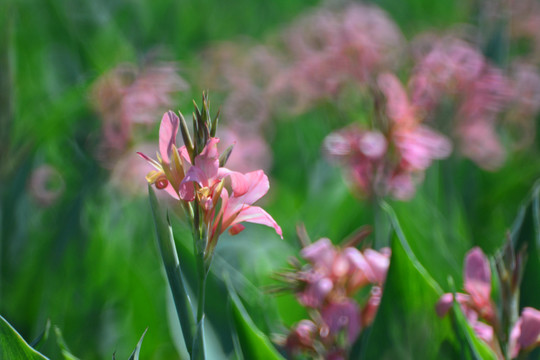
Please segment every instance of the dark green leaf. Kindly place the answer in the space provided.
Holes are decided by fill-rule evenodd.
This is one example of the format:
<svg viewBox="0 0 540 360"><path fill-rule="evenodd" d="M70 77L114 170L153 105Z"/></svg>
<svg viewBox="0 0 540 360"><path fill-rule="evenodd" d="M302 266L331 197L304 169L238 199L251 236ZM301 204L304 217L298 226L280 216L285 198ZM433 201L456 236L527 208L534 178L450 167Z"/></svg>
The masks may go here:
<svg viewBox="0 0 540 360"><path fill-rule="evenodd" d="M525 246L527 255L521 286L520 295L520 308L527 306L536 308L540 308L540 287L537 285L540 284L540 259L539 255L540 245L540 218L539 213L540 205L540 183L537 183L523 203L513 224L511 231L511 236L515 251L518 252Z"/></svg>

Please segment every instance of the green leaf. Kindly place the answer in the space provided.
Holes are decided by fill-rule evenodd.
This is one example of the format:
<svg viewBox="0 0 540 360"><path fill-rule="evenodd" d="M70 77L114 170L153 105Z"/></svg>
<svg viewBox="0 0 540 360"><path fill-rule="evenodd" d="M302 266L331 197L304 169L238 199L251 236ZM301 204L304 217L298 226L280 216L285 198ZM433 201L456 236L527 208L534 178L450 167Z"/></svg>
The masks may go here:
<svg viewBox="0 0 540 360"><path fill-rule="evenodd" d="M244 359L263 360L284 359L276 349L266 335L261 332L254 324L245 309L232 285L228 279L226 279L229 296L229 305L231 318L236 334L237 346L238 344L242 353L237 356L243 356Z"/></svg>
<svg viewBox="0 0 540 360"><path fill-rule="evenodd" d="M79 360L77 357L72 354L63 338L61 331L56 325L54 329L56 337L57 343L63 356L65 360Z"/></svg>
<svg viewBox="0 0 540 360"><path fill-rule="evenodd" d="M418 359L418 354L422 354L422 358L433 359L456 358L457 354L456 350L458 345L448 318L439 318L435 311L435 305L442 294L442 290L415 257L403 233L393 210L386 204L381 204L389 217L394 231L392 242L392 253L390 266L379 310L370 332L361 347L353 347L357 352L352 354L351 358L359 358L360 354L358 348L360 348L364 359Z"/></svg>
<svg viewBox="0 0 540 360"><path fill-rule="evenodd" d="M478 338L464 316L458 304L454 300L453 309L453 319L455 322L455 326L456 334L461 342L461 359L484 360L497 360L497 356L493 352L486 343Z"/></svg>
<svg viewBox="0 0 540 360"><path fill-rule="evenodd" d="M47 358L32 348L2 316L0 316L0 359L19 360L42 360Z"/></svg>
<svg viewBox="0 0 540 360"><path fill-rule="evenodd" d="M144 337L148 329L145 329L145 330L142 335L135 348L128 360L139 360L140 351Z"/></svg>
<svg viewBox="0 0 540 360"><path fill-rule="evenodd" d="M159 204L153 189L150 185L148 186L150 203L152 208L155 225L158 245L165 269L169 285L171 290L182 331L185 343L189 345L193 344L193 334L195 330L195 321L190 298L185 287L172 231L168 217L164 213ZM189 352L192 346L186 346Z"/></svg>
<svg viewBox="0 0 540 360"><path fill-rule="evenodd" d="M513 224L511 231L511 236L515 251L519 252L522 247L526 246L527 252L527 257L520 290L520 308L528 306L536 308L540 308L540 287L537 286L540 284L540 258L539 254L540 246L540 182L537 182L523 203Z"/></svg>

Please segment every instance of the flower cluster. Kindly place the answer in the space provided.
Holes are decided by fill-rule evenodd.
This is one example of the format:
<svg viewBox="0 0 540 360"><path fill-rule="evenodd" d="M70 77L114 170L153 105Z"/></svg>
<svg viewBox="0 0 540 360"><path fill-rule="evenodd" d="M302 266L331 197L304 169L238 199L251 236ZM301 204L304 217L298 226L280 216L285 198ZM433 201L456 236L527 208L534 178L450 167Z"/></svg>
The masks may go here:
<svg viewBox="0 0 540 360"><path fill-rule="evenodd" d="M466 256L464 268L464 285L465 293L447 293L442 296L436 306L436 313L442 317L446 315L453 305L454 301L458 303L467 320L478 337L490 346L500 359L505 358L503 348L509 354L512 359L517 357L521 352L525 353L540 344L540 311L529 307L524 308L519 319L514 323L505 324L504 317L511 318L505 313L509 308L502 305L503 310L498 311L491 297L492 289L492 279L489 261L480 248L476 247L469 251ZM518 287L520 270L518 265L510 277L514 291L508 291L509 294L515 292ZM502 302L513 302L503 297ZM505 284L501 284L501 288L505 288ZM501 349L501 344L507 345Z"/></svg>
<svg viewBox="0 0 540 360"><path fill-rule="evenodd" d="M358 337L362 329L370 325L373 321L379 305L390 259L390 248L385 248L378 251L370 249L361 251L351 246L340 248L333 245L329 239L323 238L301 249L301 256L309 263L302 267L298 264L295 271L281 274L284 280L295 293L298 300L311 313L311 319L301 321L293 327L286 340L285 346L292 354L304 352L311 354L318 354L328 359L345 359L348 350ZM371 285L370 293L361 306L354 296L368 285Z"/></svg>
<svg viewBox="0 0 540 360"><path fill-rule="evenodd" d="M223 167L232 148L220 155L217 146L220 140L214 136L217 123L217 117L212 120L209 115L207 98L203 98L204 107L202 112L196 109L197 117L195 133L197 137L192 141L182 115L178 116L171 111L164 114L161 123L159 134L159 151L155 160L142 153L138 154L155 168L146 176L148 183L167 193L176 200L180 201L196 225L197 229L206 241L204 252L205 256L210 256L219 236L228 229L231 234L236 234L243 230L242 222L258 223L272 227L282 236L281 228L268 213L258 206L252 205L269 191L269 180L261 169L243 174ZM177 149L176 138L180 128L185 145Z"/></svg>
<svg viewBox="0 0 540 360"><path fill-rule="evenodd" d="M412 103L426 113L434 114L435 108L447 98L453 99L457 107L453 129L462 153L486 169L493 170L501 166L505 158L505 151L497 132L502 115L506 113L508 122L520 131L518 142L522 142L534 132L534 123L529 120L537 114L540 104L540 76L532 67L518 63L513 65L513 73L506 74L487 60L482 53L469 43L453 37L448 37L443 39L427 40L427 51L418 51L416 68L409 84L412 94Z"/></svg>
<svg viewBox="0 0 540 360"><path fill-rule="evenodd" d="M339 162L344 166L354 187L361 195L370 196L374 195L381 196L390 194L396 198L404 200L411 198L415 191L415 183L422 179L424 171L429 167L434 159L441 159L446 157L450 154L452 147L450 142L442 135L422 124L421 114L414 105L410 102L406 93L398 79L392 73L384 73L378 76L378 89L386 99L386 107L385 116L380 117L376 125L377 130L369 130L357 127L350 127L331 134L325 139L325 149L330 158Z"/></svg>

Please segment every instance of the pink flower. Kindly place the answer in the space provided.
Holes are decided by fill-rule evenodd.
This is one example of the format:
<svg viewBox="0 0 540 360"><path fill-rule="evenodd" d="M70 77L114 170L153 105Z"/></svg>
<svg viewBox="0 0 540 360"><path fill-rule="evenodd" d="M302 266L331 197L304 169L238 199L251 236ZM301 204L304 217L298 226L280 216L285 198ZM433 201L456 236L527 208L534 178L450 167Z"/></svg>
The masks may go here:
<svg viewBox="0 0 540 360"><path fill-rule="evenodd" d="M392 121L391 128L391 132L395 143L403 162L402 166L408 167L412 170L417 170L422 171L428 168L434 159L442 159L449 156L452 149L451 143L444 136L425 126L419 124L421 120L415 107L409 101L406 93L403 87L395 75L389 73L385 73L378 76L378 83L387 100L387 116Z"/></svg>
<svg viewBox="0 0 540 360"><path fill-rule="evenodd" d="M352 344L359 334L361 330L361 314L359 310L358 305L354 300L348 299L340 302L332 302L322 308L321 313L322 318L328 328L328 335L333 337L338 335L342 331L345 333L348 343Z"/></svg>
<svg viewBox="0 0 540 360"><path fill-rule="evenodd" d="M41 165L32 172L29 183L28 183L30 195L41 205L47 207L53 204L63 193L65 186L64 179L57 169L49 165Z"/></svg>
<svg viewBox="0 0 540 360"><path fill-rule="evenodd" d="M219 138L210 138L201 153L195 157L194 164L190 167L180 185L179 192L181 199L185 201L192 201L196 198L207 213L214 209L220 197L223 186L223 180L229 170L219 167L219 154L217 148ZM195 189L194 182L198 185Z"/></svg>
<svg viewBox="0 0 540 360"><path fill-rule="evenodd" d="M540 344L540 311L530 307L527 307L523 309L521 316L512 329L510 336L510 350L512 358L518 357L520 351L524 350L527 351L532 349Z"/></svg>
<svg viewBox="0 0 540 360"><path fill-rule="evenodd" d="M145 154L138 152L139 155L156 169L150 172L146 177L148 182L153 185L158 189L163 189L171 196L175 199L179 200L180 198L178 193L185 174L184 168L190 167L189 156L184 145L178 150L175 145L179 124L179 119L171 110L163 115L159 132L159 152L157 155L157 161L150 158Z"/></svg>
<svg viewBox="0 0 540 360"><path fill-rule="evenodd" d="M230 176L232 192L230 196L225 188L221 193L222 202L220 211L215 220L209 240L209 246L214 246L218 236L228 229L232 235L239 233L245 228L240 222L248 222L260 224L273 227L278 235L282 236L282 231L280 227L270 215L264 210L257 206L251 206L259 199L266 194L269 189L269 182L267 177L262 170L257 170L246 174L230 171L226 171L226 175Z"/></svg>
<svg viewBox="0 0 540 360"><path fill-rule="evenodd" d="M293 328L287 337L285 346L289 351L294 353L300 350L313 350L314 340L317 335L317 326L312 321L308 320L302 320Z"/></svg>

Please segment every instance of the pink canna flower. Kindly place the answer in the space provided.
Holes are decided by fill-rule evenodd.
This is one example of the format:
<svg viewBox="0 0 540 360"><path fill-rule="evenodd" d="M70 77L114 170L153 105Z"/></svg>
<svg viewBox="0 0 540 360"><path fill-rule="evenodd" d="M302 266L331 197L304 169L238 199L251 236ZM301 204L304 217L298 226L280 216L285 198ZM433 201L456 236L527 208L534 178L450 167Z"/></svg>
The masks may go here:
<svg viewBox="0 0 540 360"><path fill-rule="evenodd" d="M390 131L403 163L402 166L415 170L421 171L426 170L434 159L442 159L449 156L452 149L451 143L447 138L424 125L419 124L421 120L414 105L410 103L406 93L403 87L395 75L388 73L384 73L378 76L378 83L387 100L387 116L391 120Z"/></svg>
<svg viewBox="0 0 540 360"><path fill-rule="evenodd" d="M194 164L190 167L180 185L179 193L182 200L187 201L192 201L196 198L207 213L215 207L220 197L223 186L224 177L227 175L228 170L224 168L219 168L219 154L217 148L219 138L210 138L201 153L195 157ZM198 185L196 189L194 183Z"/></svg>
<svg viewBox="0 0 540 360"><path fill-rule="evenodd" d="M156 169L152 171L146 176L148 182L160 190L164 190L175 199L180 200L179 194L180 186L185 175L185 169L190 166L189 156L184 145L178 150L175 145L179 124L179 118L171 110L163 115L159 132L159 152L157 155L157 161L138 151L139 155Z"/></svg>
<svg viewBox="0 0 540 360"><path fill-rule="evenodd" d="M280 227L270 215L260 207L251 205L267 193L269 189L269 183L268 178L262 170L255 171L244 174L223 169L223 174L229 176L231 183L232 192L230 196L227 190L223 189L221 193L221 208L214 221L208 247L214 246L219 235L228 229L231 234L234 235L242 231L245 227L240 222L248 222L260 224L273 227L278 235L282 236L282 231Z"/></svg>

